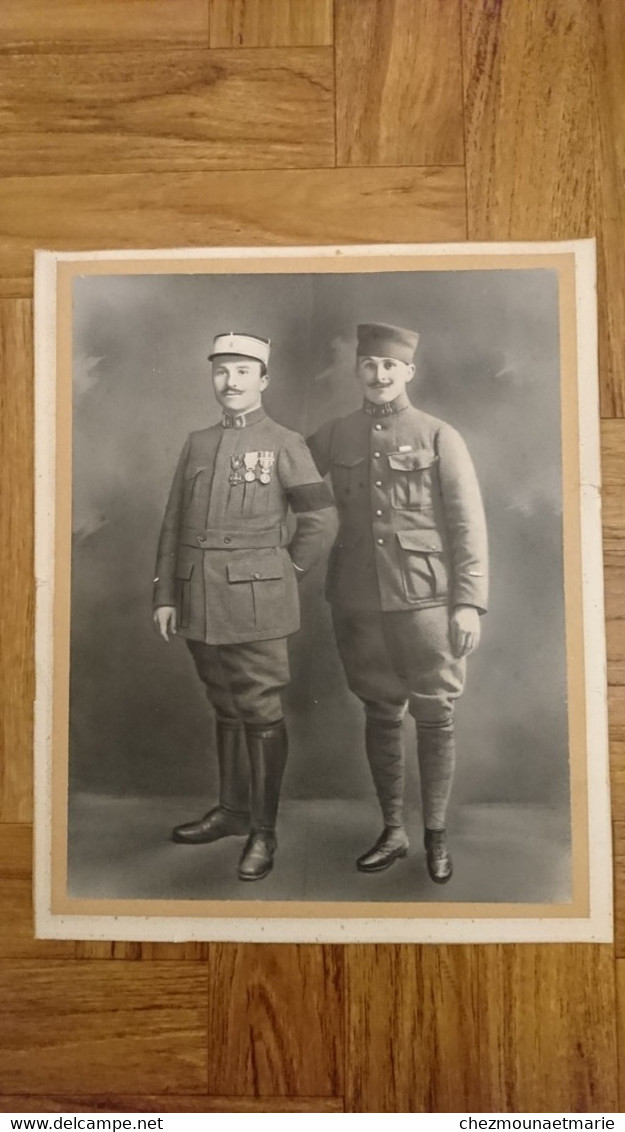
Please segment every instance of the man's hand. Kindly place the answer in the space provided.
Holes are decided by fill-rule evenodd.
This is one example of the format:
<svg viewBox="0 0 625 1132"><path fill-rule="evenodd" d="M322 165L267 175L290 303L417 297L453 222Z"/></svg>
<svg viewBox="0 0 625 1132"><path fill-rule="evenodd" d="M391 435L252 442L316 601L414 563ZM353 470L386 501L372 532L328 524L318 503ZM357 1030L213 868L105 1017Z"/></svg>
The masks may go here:
<svg viewBox="0 0 625 1132"><path fill-rule="evenodd" d="M453 611L450 618L450 633L452 649L456 657L461 658L472 652L479 644L481 632L480 620L478 611L474 606L464 605L459 605Z"/></svg>
<svg viewBox="0 0 625 1132"><path fill-rule="evenodd" d="M153 621L163 639L169 643L169 632L172 636L176 635L177 629L177 615L175 606L160 606L154 612L153 617Z"/></svg>

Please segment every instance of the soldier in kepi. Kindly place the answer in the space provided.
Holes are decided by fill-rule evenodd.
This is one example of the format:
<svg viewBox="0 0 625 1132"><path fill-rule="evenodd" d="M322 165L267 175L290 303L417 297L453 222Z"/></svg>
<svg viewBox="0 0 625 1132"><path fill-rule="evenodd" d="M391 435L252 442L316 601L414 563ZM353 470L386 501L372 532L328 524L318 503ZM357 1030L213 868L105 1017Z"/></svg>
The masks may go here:
<svg viewBox="0 0 625 1132"><path fill-rule="evenodd" d="M362 408L348 416L323 425L308 441L321 474L330 473L339 512L340 530L330 558L326 594L331 606L336 640L350 689L364 704L366 750L385 828L373 847L356 861L362 872L379 872L407 855L409 845L404 826L404 753L402 745L402 720L407 709L415 719L427 869L432 880L442 885L452 876L452 862L446 836L446 816L455 769L454 703L464 689L466 656L479 645L481 615L487 607L487 535L481 495L471 458L459 433L448 424L413 407L405 389L415 374L414 356L419 336L412 331L381 324L359 325L356 370L364 397Z"/></svg>
<svg viewBox="0 0 625 1132"><path fill-rule="evenodd" d="M175 633L184 637L215 714L220 787L218 804L201 818L173 829L173 840L187 844L211 842L224 837L248 835L239 866L240 880L260 880L270 872L277 844L275 832L281 785L287 759L287 738L280 693L290 680L287 638L299 629L298 580L336 536L336 512L329 489L320 476L302 437L270 419L262 406L262 393L268 383L269 341L248 333L218 334L211 355L214 390L223 411L220 423L189 434L176 468L160 535L154 586L154 621L165 642ZM293 535L287 522L290 511L296 521Z"/></svg>

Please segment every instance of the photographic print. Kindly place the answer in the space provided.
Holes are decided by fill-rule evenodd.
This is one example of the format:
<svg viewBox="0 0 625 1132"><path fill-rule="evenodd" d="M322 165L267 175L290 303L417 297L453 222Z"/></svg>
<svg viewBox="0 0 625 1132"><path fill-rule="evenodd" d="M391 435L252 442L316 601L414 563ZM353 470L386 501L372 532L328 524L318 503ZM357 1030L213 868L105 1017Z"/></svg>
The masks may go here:
<svg viewBox="0 0 625 1132"><path fill-rule="evenodd" d="M37 582L36 821L36 931L40 937L175 940L469 941L611 940L611 877L600 511L594 241L568 243L174 250L100 253L38 252L36 268Z"/></svg>

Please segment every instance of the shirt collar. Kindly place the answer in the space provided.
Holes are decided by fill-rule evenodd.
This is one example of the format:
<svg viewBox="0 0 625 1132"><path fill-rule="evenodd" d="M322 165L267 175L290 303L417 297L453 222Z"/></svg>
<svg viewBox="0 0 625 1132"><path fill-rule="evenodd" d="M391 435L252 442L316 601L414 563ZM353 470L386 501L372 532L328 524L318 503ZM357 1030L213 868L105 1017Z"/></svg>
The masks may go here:
<svg viewBox="0 0 625 1132"><path fill-rule="evenodd" d="M230 414L224 410L222 414L222 418L221 423L223 428L227 429L231 428L240 429L257 423L265 418L266 414L262 405L256 409L249 412L235 415Z"/></svg>
<svg viewBox="0 0 625 1132"><path fill-rule="evenodd" d="M375 418L388 416L396 414L406 409L411 405L407 393L403 392L391 402L380 404L376 404L366 399L363 401L363 410L367 415Z"/></svg>

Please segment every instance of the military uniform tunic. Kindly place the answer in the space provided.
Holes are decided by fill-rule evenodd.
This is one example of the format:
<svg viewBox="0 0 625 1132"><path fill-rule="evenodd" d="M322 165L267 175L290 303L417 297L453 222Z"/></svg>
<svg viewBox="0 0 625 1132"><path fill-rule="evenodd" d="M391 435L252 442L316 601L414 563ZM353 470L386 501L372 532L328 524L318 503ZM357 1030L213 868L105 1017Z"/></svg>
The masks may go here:
<svg viewBox="0 0 625 1132"><path fill-rule="evenodd" d="M188 642L211 701L223 717L238 715L246 721L266 722L280 715L279 691L289 680L286 638L300 628L296 571L306 572L337 532L336 513L329 490L317 470L302 437L271 420L262 407L237 418L225 414L221 423L189 434L175 472L160 535L154 586L154 606L172 605L177 608L177 630ZM295 532L288 517L291 512L295 518Z"/></svg>
<svg viewBox="0 0 625 1132"><path fill-rule="evenodd" d="M453 655L449 635L449 612L456 605L473 605L482 613L487 609L488 570L486 525L479 486L465 442L450 425L413 407L405 395L388 405L378 407L366 402L363 409L321 427L308 441L320 473L331 475L341 525L330 558L325 594L332 605L337 641L351 689L364 701L370 715L398 717L408 704L416 718L438 723L450 719L454 699L463 692L465 663Z"/></svg>

